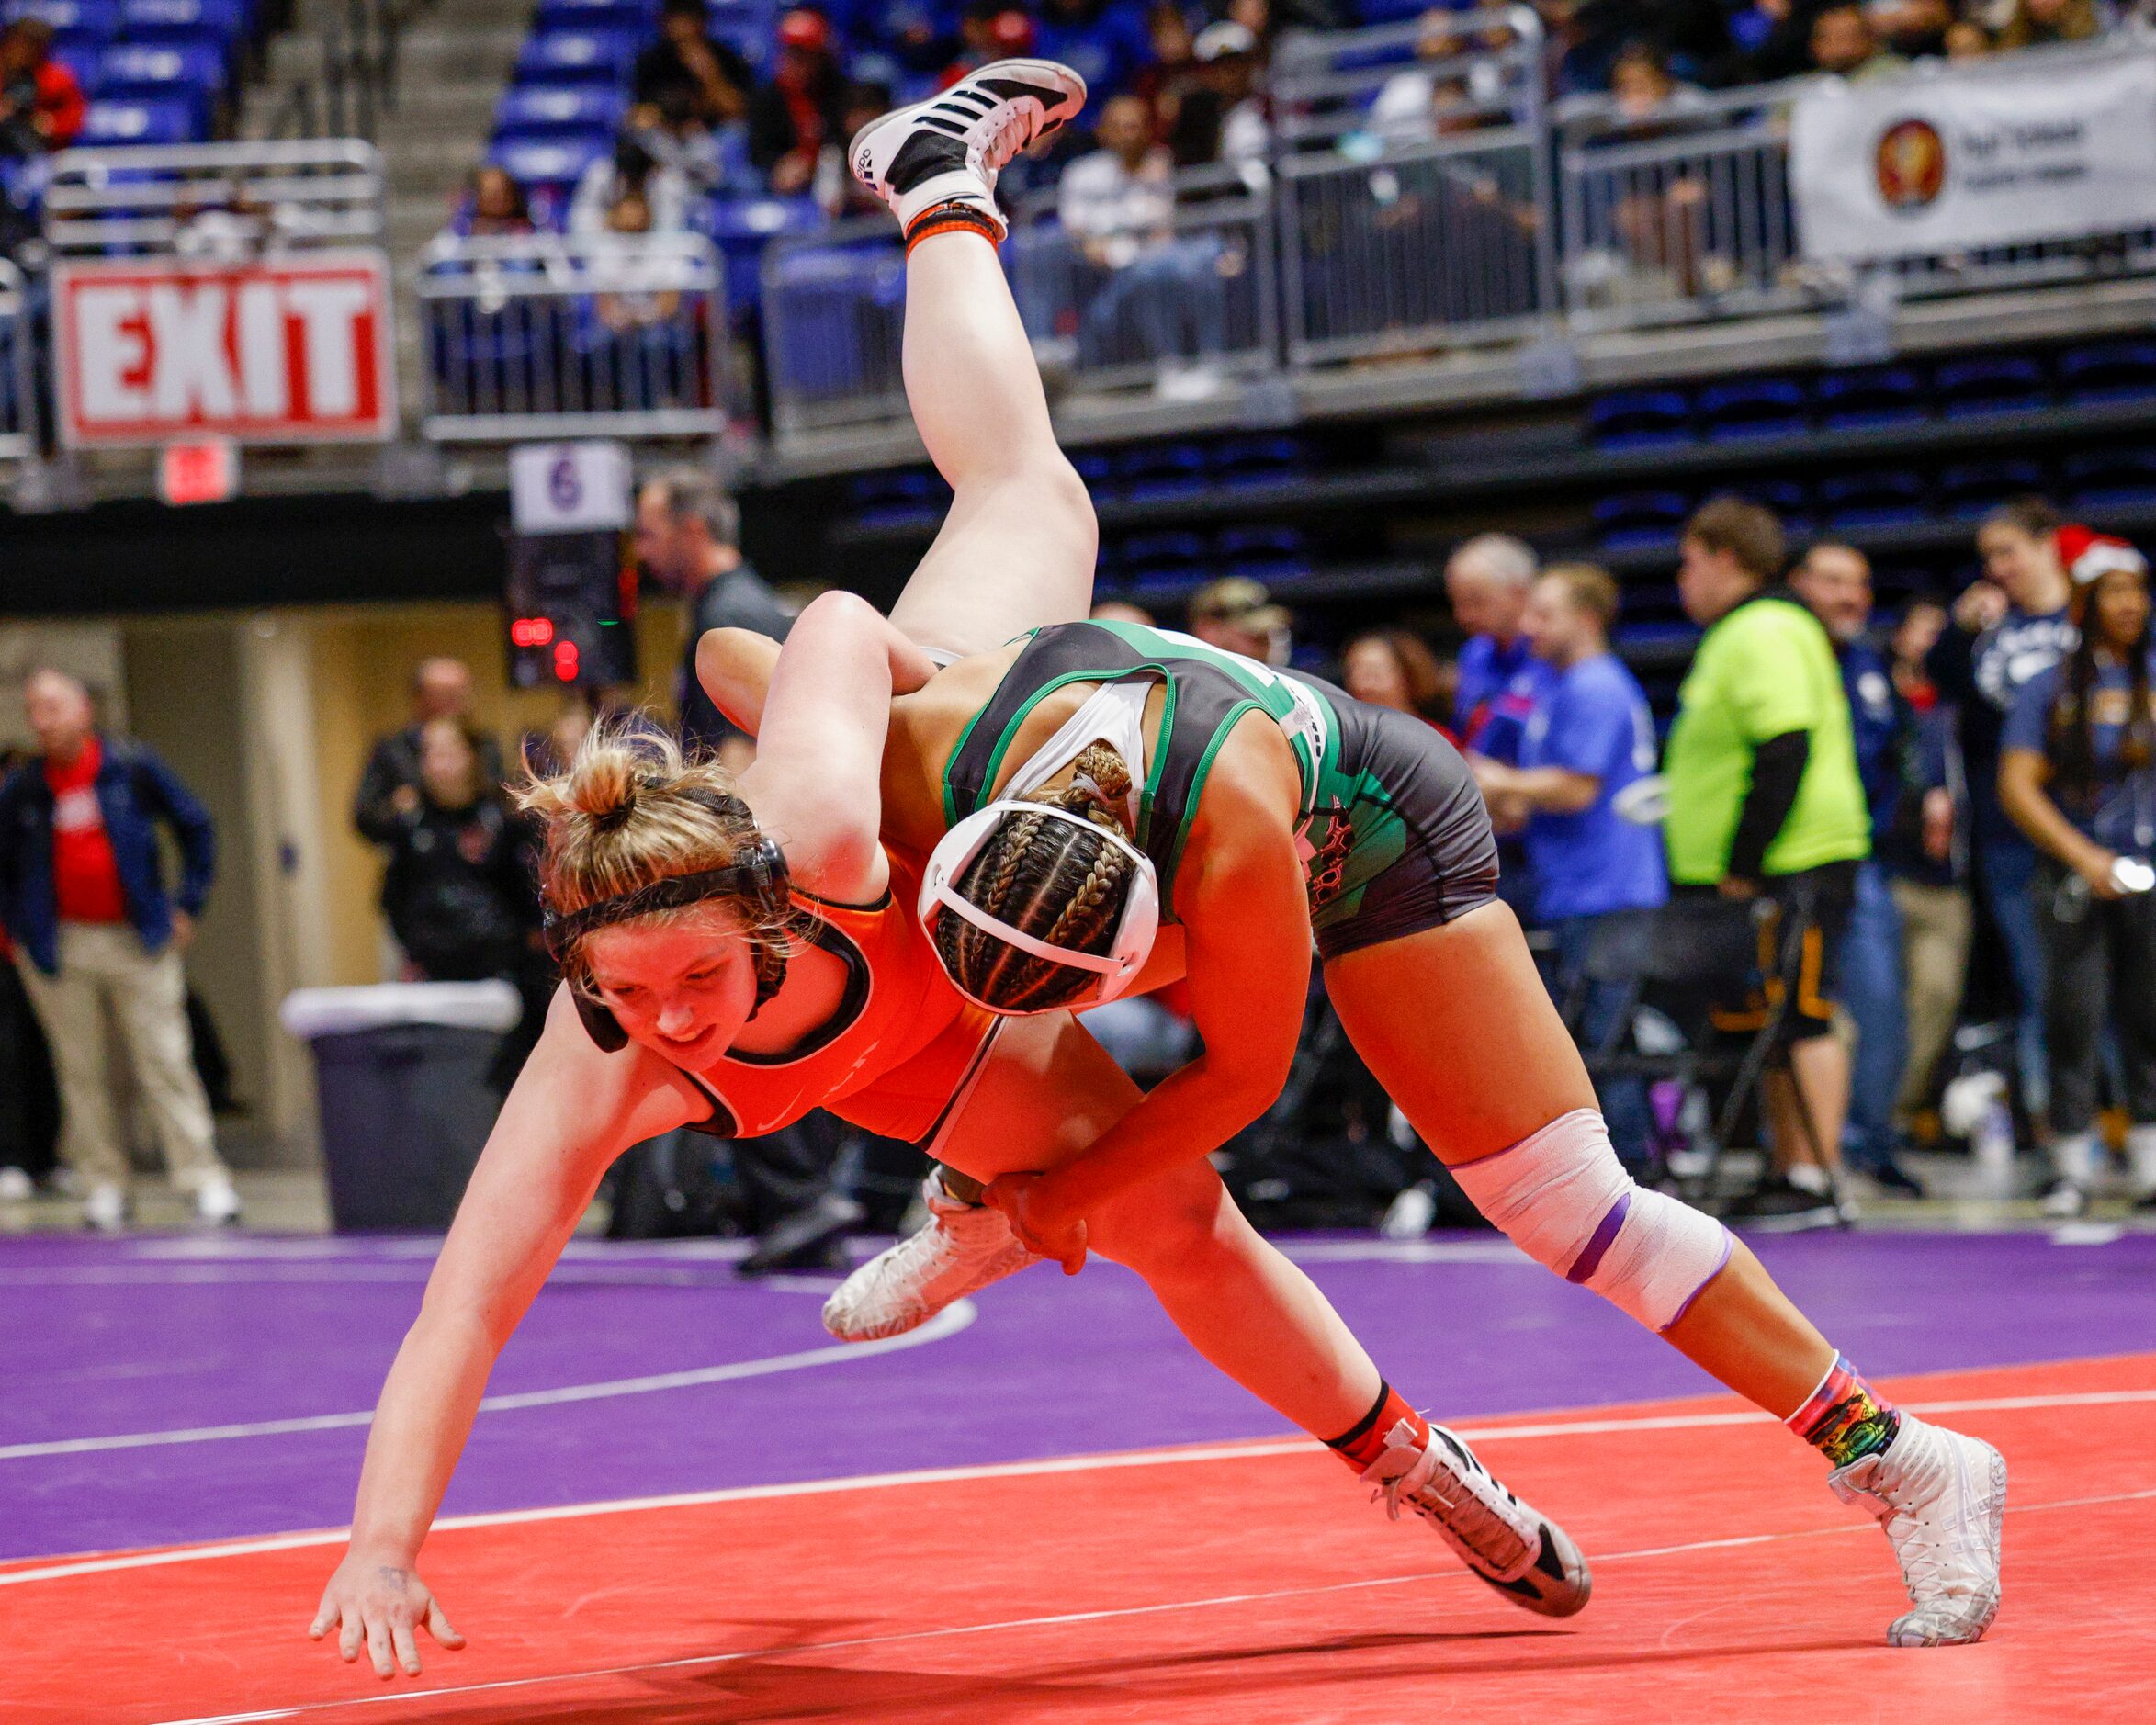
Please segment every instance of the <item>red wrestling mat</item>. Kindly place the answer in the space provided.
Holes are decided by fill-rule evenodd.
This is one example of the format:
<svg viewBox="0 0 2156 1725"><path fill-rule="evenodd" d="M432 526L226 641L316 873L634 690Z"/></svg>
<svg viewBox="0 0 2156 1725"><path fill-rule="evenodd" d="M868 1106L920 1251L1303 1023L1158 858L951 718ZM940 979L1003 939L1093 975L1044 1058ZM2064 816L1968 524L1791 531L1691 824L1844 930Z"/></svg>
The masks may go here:
<svg viewBox="0 0 2156 1725"><path fill-rule="evenodd" d="M1580 1618L1557 1625L1524 1614L1469 1577L1420 1523L1388 1524L1330 1457L1273 1444L1092 1460L440 1530L425 1567L471 1647L452 1655L422 1638L424 1676L383 1683L302 1635L337 1547L254 1550L57 1576L51 1560L0 1570L0 1720L56 1725L290 1719L314 1725L649 1725L805 1719L977 1725L1452 1720L1745 1722L1876 1720L2004 1725L2086 1707L2108 1719L2156 1719L2156 1358L2138 1356L1897 1381L1890 1392L2002 1447L2012 1469L2004 1612L1983 1646L1895 1652L1880 1641L1902 1598L1884 1538L1824 1490L1823 1463L1727 1398L1475 1424L1479 1449L1499 1474L1569 1526L1597 1567L1597 1598Z"/></svg>

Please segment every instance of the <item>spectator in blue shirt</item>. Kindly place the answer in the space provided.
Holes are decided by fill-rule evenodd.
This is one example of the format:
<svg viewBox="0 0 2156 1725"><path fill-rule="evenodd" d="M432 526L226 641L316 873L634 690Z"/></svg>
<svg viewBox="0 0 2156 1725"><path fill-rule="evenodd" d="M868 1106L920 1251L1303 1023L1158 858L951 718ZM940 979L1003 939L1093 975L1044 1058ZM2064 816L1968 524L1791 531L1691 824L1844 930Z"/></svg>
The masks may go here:
<svg viewBox="0 0 2156 1725"><path fill-rule="evenodd" d="M1950 626L1925 661L1942 700L1958 707L1960 748L1970 791L1972 867L1981 899L2005 947L2017 1006L2017 1057L2024 1099L2032 1116L2044 1116L2047 1088L2043 1032L2044 966L2042 937L2035 907L2036 852L2001 808L1997 788L2001 731L2022 687L2070 652L2077 637L2067 609L2071 588L2054 544L2060 518L2044 501L2029 497L2009 503L1983 520L1977 537L1985 574L1954 603Z"/></svg>
<svg viewBox="0 0 2156 1725"><path fill-rule="evenodd" d="M1546 693L1527 720L1517 766L1473 756L1474 770L1495 813L1518 824L1537 890L1536 914L1555 938L1552 990L1561 1002L1572 1000L1597 931L1611 915L1655 908L1669 896L1660 830L1622 818L1616 806L1624 791L1656 770L1656 742L1650 709L1640 685L1606 643L1620 600L1615 581L1597 567L1566 564L1551 569L1534 584L1523 614L1524 636L1551 675ZM1643 1087L1634 1079L1605 1086L1604 1111L1620 1157L1639 1167L1647 1161L1648 1114ZM1583 1040L1592 1046L1608 1035L1625 992L1620 984L1605 983L1587 989L1577 1025Z"/></svg>
<svg viewBox="0 0 2156 1725"><path fill-rule="evenodd" d="M1873 603L1872 571L1865 554L1846 544L1824 542L1813 547L1789 579L1790 589L1824 626L1834 646L1850 709L1857 768L1872 822L1872 854L1857 865L1854 905L1842 939L1840 1003L1856 1027L1850 1100L1844 1133L1844 1166L1904 1195L1921 1195L1921 1189L1895 1162L1894 1109L1908 1053L1902 960L1902 929L1885 857L1886 841L1901 806L1904 769L1913 740L1914 715L1896 693L1889 662L1868 637Z"/></svg>
<svg viewBox="0 0 2156 1725"><path fill-rule="evenodd" d="M2074 613L2083 636L2068 660L2026 684L2004 728L1998 788L2002 806L2040 852L2035 908L2045 938L2048 983L2045 1015L2057 1179L2046 1201L2052 1214L2074 1215L2083 1207L2103 1160L2094 1127L2105 1032L2116 1040L2130 1123L2128 1144L2139 1199L2156 1202L2156 655L2146 562L2127 543L2068 527L2059 536L2075 583Z"/></svg>
<svg viewBox="0 0 2156 1725"><path fill-rule="evenodd" d="M1534 552L1519 539L1497 533L1472 537L1455 550L1444 571L1447 592L1457 624L1467 637L1459 656L1453 730L1472 765L1476 756L1500 766L1518 766L1528 720L1545 693L1554 672L1534 654L1522 628L1522 617L1539 566ZM1497 824L1501 896L1525 921L1532 919L1534 885L1519 836L1500 818Z"/></svg>

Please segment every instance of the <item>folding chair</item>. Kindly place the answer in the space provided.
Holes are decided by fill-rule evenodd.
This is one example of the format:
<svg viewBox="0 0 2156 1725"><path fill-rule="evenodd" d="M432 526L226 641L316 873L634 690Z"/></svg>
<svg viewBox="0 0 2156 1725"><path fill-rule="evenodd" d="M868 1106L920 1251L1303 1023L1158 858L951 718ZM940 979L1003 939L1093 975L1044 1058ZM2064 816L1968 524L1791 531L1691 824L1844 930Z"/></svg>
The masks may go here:
<svg viewBox="0 0 2156 1725"><path fill-rule="evenodd" d="M1695 1091L1728 1085L1714 1118L1707 1167L1686 1182L1688 1198L1703 1198L1710 1191L1720 1159L1764 1075L1770 1069L1787 1072L1800 1099L1799 1116L1815 1157L1820 1141L1812 1109L1779 1039L1791 1006L1763 951L1763 931L1772 903L1683 897L1656 909L1611 913L1599 921L1572 987L1558 1004L1599 1091L1609 1078L1672 1081ZM1634 1022L1642 1008L1654 1009L1676 1025L1679 1045L1666 1051L1642 1049L1634 1037ZM1765 995L1757 1024L1745 1026L1741 1045L1714 1020L1721 1004L1756 991ZM1601 986L1620 991L1599 1038L1581 1038L1592 990ZM1774 930L1779 940L1800 937L1800 926ZM1759 988L1763 972L1770 987Z"/></svg>

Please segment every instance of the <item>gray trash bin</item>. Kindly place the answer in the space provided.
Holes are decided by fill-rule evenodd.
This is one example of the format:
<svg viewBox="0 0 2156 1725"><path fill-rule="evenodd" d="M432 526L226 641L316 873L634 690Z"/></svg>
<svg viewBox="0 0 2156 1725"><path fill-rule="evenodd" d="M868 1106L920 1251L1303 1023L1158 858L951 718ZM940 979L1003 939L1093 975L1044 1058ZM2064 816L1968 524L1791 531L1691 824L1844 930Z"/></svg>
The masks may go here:
<svg viewBox="0 0 2156 1725"><path fill-rule="evenodd" d="M499 1110L500 1097L488 1082L503 1035L520 1018L520 998L506 982L405 985L300 990L287 998L279 1013L286 1030L310 1043L315 1060L322 1144L333 1223L338 1232L441 1232L447 1227Z"/></svg>

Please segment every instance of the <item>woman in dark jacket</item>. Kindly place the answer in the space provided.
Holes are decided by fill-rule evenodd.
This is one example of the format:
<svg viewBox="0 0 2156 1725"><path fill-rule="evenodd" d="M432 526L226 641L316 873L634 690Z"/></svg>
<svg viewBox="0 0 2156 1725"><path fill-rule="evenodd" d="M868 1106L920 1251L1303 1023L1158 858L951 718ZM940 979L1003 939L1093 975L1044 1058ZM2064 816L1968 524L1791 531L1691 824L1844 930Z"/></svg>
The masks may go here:
<svg viewBox="0 0 2156 1725"><path fill-rule="evenodd" d="M525 961L538 918L522 825L482 771L479 740L454 718L429 721L421 730L421 795L400 814L381 906L406 956L410 980L464 981L514 975Z"/></svg>

